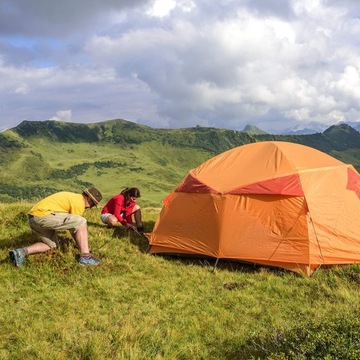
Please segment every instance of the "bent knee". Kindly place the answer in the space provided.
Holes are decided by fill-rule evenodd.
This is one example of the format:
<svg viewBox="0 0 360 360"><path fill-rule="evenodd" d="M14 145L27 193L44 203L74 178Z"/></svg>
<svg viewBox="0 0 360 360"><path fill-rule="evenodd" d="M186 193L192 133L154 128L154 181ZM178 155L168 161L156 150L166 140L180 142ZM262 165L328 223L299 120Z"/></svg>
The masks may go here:
<svg viewBox="0 0 360 360"><path fill-rule="evenodd" d="M116 225L118 221L116 217L115 216L111 216L107 219L107 223L112 226L115 226Z"/></svg>

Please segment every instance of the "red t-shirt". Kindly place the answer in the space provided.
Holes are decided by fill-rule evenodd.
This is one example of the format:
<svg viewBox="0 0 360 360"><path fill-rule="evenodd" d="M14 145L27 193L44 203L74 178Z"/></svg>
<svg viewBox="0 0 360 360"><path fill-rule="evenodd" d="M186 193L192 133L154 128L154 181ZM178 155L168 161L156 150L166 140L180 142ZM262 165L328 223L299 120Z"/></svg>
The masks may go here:
<svg viewBox="0 0 360 360"><path fill-rule="evenodd" d="M122 225L126 225L126 223L132 224L132 217L133 209L136 203L129 198L125 204L125 198L123 194L118 194L111 198L108 202L103 208L101 214L110 213L115 215L118 220Z"/></svg>

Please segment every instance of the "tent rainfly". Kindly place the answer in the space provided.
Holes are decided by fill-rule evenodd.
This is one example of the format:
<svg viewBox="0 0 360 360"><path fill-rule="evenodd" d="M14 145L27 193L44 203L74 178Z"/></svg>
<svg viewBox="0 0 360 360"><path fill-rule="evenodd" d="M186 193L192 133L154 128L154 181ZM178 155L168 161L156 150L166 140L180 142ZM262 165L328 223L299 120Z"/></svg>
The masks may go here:
<svg viewBox="0 0 360 360"><path fill-rule="evenodd" d="M353 167L310 147L288 142L271 141L244 145L227 151L212 158L189 172L176 189L165 198L163 207L156 222L152 233L148 235L151 253L185 254L206 256L218 259L230 259L284 268L310 276L321 265L360 263L360 175Z"/></svg>

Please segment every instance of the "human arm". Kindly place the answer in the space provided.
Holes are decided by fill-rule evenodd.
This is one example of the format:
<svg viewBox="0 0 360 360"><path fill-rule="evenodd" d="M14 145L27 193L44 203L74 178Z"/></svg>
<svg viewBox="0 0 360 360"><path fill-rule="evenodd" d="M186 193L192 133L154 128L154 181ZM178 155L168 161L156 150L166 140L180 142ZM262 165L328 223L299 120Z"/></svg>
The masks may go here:
<svg viewBox="0 0 360 360"><path fill-rule="evenodd" d="M123 226L128 227L134 229L134 227L132 224L132 216L127 213L127 204L125 204L125 201L124 196L121 195L116 198L114 202L114 211L113 213L117 219Z"/></svg>

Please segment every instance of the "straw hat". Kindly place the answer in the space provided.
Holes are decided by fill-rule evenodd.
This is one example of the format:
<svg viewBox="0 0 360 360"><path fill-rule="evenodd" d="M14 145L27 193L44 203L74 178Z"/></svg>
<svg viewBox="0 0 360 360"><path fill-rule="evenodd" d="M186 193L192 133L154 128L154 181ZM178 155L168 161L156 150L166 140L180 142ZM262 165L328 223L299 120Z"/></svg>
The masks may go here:
<svg viewBox="0 0 360 360"><path fill-rule="evenodd" d="M102 196L99 190L93 187L88 189L83 190L84 195L85 193L94 203L96 207L101 200L102 200Z"/></svg>

